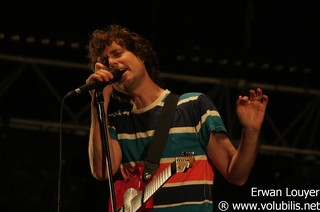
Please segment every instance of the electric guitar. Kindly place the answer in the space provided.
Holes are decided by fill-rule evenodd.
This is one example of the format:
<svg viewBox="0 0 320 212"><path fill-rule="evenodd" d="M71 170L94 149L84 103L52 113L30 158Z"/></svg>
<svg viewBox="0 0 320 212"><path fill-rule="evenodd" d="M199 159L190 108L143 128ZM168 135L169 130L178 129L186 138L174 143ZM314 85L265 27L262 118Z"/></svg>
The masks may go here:
<svg viewBox="0 0 320 212"><path fill-rule="evenodd" d="M163 186L165 182L175 174L178 173L182 173L186 172L190 168L191 168L194 162L194 152L184 152L181 157L176 157L174 161L167 167L156 177L139 192L139 191L132 187L128 189L124 192L123 199L124 204L120 208L116 210L119 212L135 212L139 210L152 196L159 188Z"/></svg>

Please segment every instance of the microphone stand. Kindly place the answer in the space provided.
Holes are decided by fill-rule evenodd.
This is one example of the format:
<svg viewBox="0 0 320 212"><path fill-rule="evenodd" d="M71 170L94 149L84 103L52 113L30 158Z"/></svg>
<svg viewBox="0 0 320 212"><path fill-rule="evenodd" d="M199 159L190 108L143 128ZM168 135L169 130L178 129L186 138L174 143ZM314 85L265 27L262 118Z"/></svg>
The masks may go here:
<svg viewBox="0 0 320 212"><path fill-rule="evenodd" d="M100 131L102 142L102 147L105 147L101 150L103 151L103 155L106 155L107 161L107 166L105 166L105 160L103 160L103 173L105 173L105 167L107 167L109 184L110 194L112 204L112 208L114 212L116 211L116 207L115 196L113 178L111 160L110 151L108 141L107 133L106 118L103 104L104 100L101 89L96 89L95 96L95 100L97 104L98 110L99 123L100 127Z"/></svg>

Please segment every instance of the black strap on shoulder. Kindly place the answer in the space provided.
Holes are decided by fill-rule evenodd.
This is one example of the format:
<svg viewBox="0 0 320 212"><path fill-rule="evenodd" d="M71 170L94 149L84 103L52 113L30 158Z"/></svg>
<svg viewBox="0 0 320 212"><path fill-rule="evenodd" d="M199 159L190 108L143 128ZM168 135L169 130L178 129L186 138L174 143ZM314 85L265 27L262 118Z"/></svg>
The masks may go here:
<svg viewBox="0 0 320 212"><path fill-rule="evenodd" d="M170 93L167 97L156 125L153 140L150 145L147 157L145 161L143 175L143 179L148 182L156 172L160 165L160 159L161 155L164 150L165 146L171 126L177 103L179 99L179 95Z"/></svg>

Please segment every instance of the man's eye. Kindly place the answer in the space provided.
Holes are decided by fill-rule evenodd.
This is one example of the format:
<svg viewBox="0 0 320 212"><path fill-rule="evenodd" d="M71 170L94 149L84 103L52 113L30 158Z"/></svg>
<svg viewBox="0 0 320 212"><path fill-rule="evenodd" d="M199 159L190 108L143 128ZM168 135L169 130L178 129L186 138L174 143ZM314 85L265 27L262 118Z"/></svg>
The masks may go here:
<svg viewBox="0 0 320 212"><path fill-rule="evenodd" d="M121 52L117 52L112 56L117 58L121 57L122 53Z"/></svg>

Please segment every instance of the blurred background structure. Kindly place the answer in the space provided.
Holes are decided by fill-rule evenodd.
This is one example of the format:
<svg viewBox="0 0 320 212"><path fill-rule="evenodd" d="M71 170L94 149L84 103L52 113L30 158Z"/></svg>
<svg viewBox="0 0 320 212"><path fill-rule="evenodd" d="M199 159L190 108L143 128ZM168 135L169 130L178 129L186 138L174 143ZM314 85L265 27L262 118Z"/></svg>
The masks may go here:
<svg viewBox="0 0 320 212"><path fill-rule="evenodd" d="M68 211L80 212L107 211L108 183L96 181L90 174L87 150L90 101L89 94L67 99L62 106L62 99L67 93L83 84L90 73L87 63L87 43L90 33L97 28L102 28L112 23L122 24L148 38L157 50L166 85L173 92L201 91L211 96L219 109L236 146L240 135L239 125L234 112L235 102L239 94L246 95L249 89L261 87L270 99L261 137L261 145L255 166L247 184L240 188L229 185L218 175L216 180L215 201L226 200L237 202L252 200L249 189L254 186L267 189L290 188L310 188L319 189L320 167L320 75L319 48L320 2L316 0L302 1L184 1L178 3L160 1L68 2L47 1L40 3L11 1L3 4L0 9L0 197L0 210L4 212L31 211L57 211L59 157L61 153L63 160L61 183L61 212Z"/></svg>

